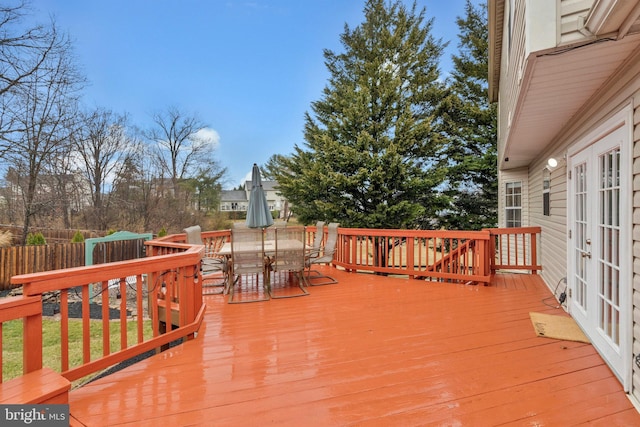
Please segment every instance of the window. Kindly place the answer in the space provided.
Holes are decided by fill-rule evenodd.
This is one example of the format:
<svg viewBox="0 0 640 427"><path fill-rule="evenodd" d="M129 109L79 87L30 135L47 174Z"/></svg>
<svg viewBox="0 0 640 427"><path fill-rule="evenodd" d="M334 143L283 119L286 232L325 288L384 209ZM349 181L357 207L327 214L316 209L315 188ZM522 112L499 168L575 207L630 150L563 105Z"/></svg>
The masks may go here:
<svg viewBox="0 0 640 427"><path fill-rule="evenodd" d="M543 216L550 216L550 171L546 167L543 171L543 187L542 191L543 201Z"/></svg>
<svg viewBox="0 0 640 427"><path fill-rule="evenodd" d="M506 198L505 209L506 227L522 227L522 182L512 182L510 183L506 183Z"/></svg>

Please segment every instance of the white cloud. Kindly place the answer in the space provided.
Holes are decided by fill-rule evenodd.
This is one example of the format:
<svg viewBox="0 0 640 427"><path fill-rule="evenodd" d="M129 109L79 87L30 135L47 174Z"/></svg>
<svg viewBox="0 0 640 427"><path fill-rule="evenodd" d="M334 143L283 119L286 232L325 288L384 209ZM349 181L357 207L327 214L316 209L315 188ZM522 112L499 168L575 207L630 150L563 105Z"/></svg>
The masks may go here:
<svg viewBox="0 0 640 427"><path fill-rule="evenodd" d="M240 184L240 185L244 186L247 181L251 181L252 177L252 171L250 170L245 176L242 180Z"/></svg>
<svg viewBox="0 0 640 427"><path fill-rule="evenodd" d="M213 149L217 149L220 144L220 136L216 130L209 128L202 128L193 135L194 139L205 142L211 144Z"/></svg>

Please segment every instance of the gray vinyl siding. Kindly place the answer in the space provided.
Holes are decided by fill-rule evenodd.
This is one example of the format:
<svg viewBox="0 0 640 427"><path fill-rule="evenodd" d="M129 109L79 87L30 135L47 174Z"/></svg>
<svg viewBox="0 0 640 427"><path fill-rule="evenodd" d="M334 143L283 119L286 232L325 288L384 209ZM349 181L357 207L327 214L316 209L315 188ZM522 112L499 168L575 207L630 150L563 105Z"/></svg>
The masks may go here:
<svg viewBox="0 0 640 427"><path fill-rule="evenodd" d="M633 283L632 300L633 336L632 347L634 357L640 354L640 106L640 68L638 64L627 76L622 76L601 92L600 99L607 100L595 106L584 116L579 119L579 123L569 123L567 127L571 132L558 139L551 148L529 166L530 225L537 225L541 227L540 257L543 268L541 274L548 286L553 292L560 282L560 288L564 288L561 279L567 275L567 241L568 187L566 161L562 162L558 167L551 172L551 216L542 215L542 172L548 158L552 156L558 158L592 129L597 127L608 117L630 102L634 105L633 159L633 210L632 214L633 238L633 261L632 265ZM632 387L631 392L636 400L640 402L640 368L634 363L632 367ZM627 80L627 86L620 83Z"/></svg>
<svg viewBox="0 0 640 427"><path fill-rule="evenodd" d="M543 267L541 275L553 292L561 279L567 276L567 268L566 264L567 254L566 229L567 199L566 163L560 155L555 157L561 161L557 167L550 171L550 216L543 215L542 190L542 183L543 171L546 166L546 161L549 156L540 159L530 167L530 215L532 225L537 225L541 227L541 243L539 247L540 262ZM562 284L560 289L564 288Z"/></svg>
<svg viewBox="0 0 640 427"><path fill-rule="evenodd" d="M507 140L517 101L521 94L523 80L531 52L527 52L527 46L532 43L526 37L534 38L540 35L535 33L531 34L532 29L527 29L527 0L514 0L515 8L513 15L514 21L511 27L517 30L509 34L508 20L511 12L508 8L510 1L506 0L507 6L504 13L505 23L503 30L502 51L503 62L501 68L499 102L499 141ZM559 0L553 4L549 3L550 7L556 7L558 10L556 14L558 21L556 27L556 46L560 46L586 40L586 36L579 32L582 17L586 17L595 0ZM503 154L504 147L498 146L499 154Z"/></svg>
<svg viewBox="0 0 640 427"><path fill-rule="evenodd" d="M500 136L499 141L505 141L508 135L512 117L521 87L522 78L522 74L525 64L525 45L526 41L525 34L526 30L525 19L526 4L525 0L514 0L515 10L513 28L518 30L509 35L509 26L505 24L502 44L503 50L502 54L503 62L501 69L499 103L499 127L498 131ZM510 12L507 7L505 11L505 20L508 21ZM504 147L498 147L499 152L504 151Z"/></svg>
<svg viewBox="0 0 640 427"><path fill-rule="evenodd" d="M632 285L632 326L633 335L632 350L634 358L640 356L640 51L621 65L621 69L585 104L579 115L575 115L556 136L545 150L526 168L499 171L499 226L504 226L505 183L520 180L523 185L523 226L540 226L542 230L539 248L540 262L543 268L541 274L551 291L567 274L567 233L568 197L567 164L565 160L551 172L550 203L550 216L544 216L542 210L542 178L547 159L552 156L561 159L568 149L622 108L631 103L634 109L633 124L633 157L632 180L633 202L631 215L632 231ZM507 22L509 11L505 9L502 43L502 62L500 68L498 141L500 154L504 154L504 142L509 136L512 115L522 91L522 71L527 65L525 14L528 1L516 0L515 21L513 27L519 31L511 35L511 45L509 50ZM558 0L556 4L558 20L558 46L578 42L585 37L578 31L581 17L587 15L595 0ZM631 393L636 403L640 402L640 367L633 361ZM508 161L500 167L509 168Z"/></svg>

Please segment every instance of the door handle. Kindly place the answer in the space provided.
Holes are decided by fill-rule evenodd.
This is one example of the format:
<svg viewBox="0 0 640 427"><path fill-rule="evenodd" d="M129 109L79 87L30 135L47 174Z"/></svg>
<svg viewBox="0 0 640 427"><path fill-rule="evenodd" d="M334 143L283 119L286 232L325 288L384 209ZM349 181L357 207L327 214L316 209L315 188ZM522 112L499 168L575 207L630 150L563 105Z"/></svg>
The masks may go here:
<svg viewBox="0 0 640 427"><path fill-rule="evenodd" d="M584 252L580 255L584 258L586 257L587 258L591 258L591 252Z"/></svg>

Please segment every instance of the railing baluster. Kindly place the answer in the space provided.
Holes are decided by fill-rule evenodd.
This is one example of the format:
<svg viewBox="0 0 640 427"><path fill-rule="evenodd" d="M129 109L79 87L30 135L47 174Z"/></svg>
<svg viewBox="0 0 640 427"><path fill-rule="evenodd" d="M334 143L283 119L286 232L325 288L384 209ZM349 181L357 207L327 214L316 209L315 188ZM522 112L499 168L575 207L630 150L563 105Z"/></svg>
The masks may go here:
<svg viewBox="0 0 640 427"><path fill-rule="evenodd" d="M109 281L103 281L100 285L100 294L102 302L102 309L101 313L102 321L101 319L102 327L103 355L104 356L108 355L111 351L110 346L110 326L109 318L110 314L109 287Z"/></svg>
<svg viewBox="0 0 640 427"><path fill-rule="evenodd" d="M60 296L60 309L61 341L61 371L67 371L69 368L69 323L68 300L68 289L62 289Z"/></svg>
<svg viewBox="0 0 640 427"><path fill-rule="evenodd" d="M121 344L120 349L122 350L128 348L127 341L127 286L126 277L122 276L120 280L119 286L120 298L120 328Z"/></svg>
<svg viewBox="0 0 640 427"><path fill-rule="evenodd" d="M81 293L82 318L83 330L82 336L83 356L83 363L87 363L91 361L90 346L90 319L89 314L90 310L89 301L89 285L83 285Z"/></svg>

